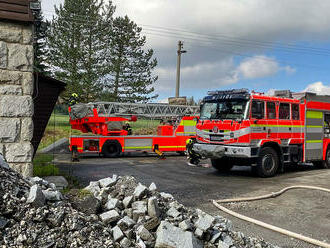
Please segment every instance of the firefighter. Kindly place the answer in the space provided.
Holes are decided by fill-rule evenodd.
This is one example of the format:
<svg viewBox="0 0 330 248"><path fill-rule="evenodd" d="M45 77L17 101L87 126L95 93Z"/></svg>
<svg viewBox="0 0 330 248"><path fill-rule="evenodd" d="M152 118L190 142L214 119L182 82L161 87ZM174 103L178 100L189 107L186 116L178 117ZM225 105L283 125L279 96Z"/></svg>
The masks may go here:
<svg viewBox="0 0 330 248"><path fill-rule="evenodd" d="M72 106L78 103L78 94L76 93L72 93L69 99L69 106Z"/></svg>
<svg viewBox="0 0 330 248"><path fill-rule="evenodd" d="M130 122L125 122L125 124L123 128L125 130L129 133L126 134L131 135L132 135L132 129L129 123Z"/></svg>
<svg viewBox="0 0 330 248"><path fill-rule="evenodd" d="M196 141L197 140L193 138L186 140L186 147L188 163L186 163L190 166L197 166L199 164L201 157L201 156L194 151L193 150L193 146Z"/></svg>

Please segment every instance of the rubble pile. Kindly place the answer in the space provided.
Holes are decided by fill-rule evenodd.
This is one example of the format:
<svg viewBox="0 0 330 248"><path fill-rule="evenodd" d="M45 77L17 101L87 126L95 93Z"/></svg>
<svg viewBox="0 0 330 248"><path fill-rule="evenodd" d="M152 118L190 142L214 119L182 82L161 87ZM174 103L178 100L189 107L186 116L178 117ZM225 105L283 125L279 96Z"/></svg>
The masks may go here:
<svg viewBox="0 0 330 248"><path fill-rule="evenodd" d="M0 247L125 247L149 247L168 248L172 247L189 248L207 247L211 248L248 247L272 248L273 246L261 240L244 236L242 233L233 231L229 220L219 216L212 216L198 209L190 209L177 202L172 195L165 193L159 193L154 183L147 187L139 183L132 177L119 177L115 175L89 184L83 191L83 196L75 201L65 199L55 186L39 178L31 178L25 179L11 169L0 166Z"/></svg>

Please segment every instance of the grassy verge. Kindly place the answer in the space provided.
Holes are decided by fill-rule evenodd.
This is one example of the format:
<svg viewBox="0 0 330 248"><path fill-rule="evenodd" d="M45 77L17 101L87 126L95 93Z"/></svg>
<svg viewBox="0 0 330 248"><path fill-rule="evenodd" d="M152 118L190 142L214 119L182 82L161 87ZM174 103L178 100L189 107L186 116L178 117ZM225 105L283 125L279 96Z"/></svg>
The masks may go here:
<svg viewBox="0 0 330 248"><path fill-rule="evenodd" d="M59 175L59 169L53 164L52 163L53 156L49 154L36 154L36 155L33 161L33 170L34 176L42 177L51 176L55 176Z"/></svg>
<svg viewBox="0 0 330 248"><path fill-rule="evenodd" d="M37 153L33 161L33 168L34 176L42 177L53 176L61 176L65 177L68 182L68 188L63 191L68 191L71 189L75 189L80 188L80 184L76 178L65 173L62 173L56 165L52 163L53 157L53 155L49 154L39 154Z"/></svg>

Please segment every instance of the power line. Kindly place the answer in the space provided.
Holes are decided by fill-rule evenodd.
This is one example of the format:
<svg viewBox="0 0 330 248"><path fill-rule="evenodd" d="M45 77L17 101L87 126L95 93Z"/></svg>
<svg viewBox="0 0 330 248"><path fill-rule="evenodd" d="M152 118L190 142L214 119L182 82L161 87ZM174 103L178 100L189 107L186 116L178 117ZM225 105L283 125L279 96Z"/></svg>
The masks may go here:
<svg viewBox="0 0 330 248"><path fill-rule="evenodd" d="M152 29L163 30L173 32L180 32L187 33L200 36L205 36L201 38L206 38L215 40L219 40L223 41L239 43L245 46L249 44L257 46L261 46L265 48L269 48L292 49L303 51L312 51L320 53L325 52L330 52L330 49L320 48L308 46L296 45L288 43L283 43L275 41L274 42L266 41L261 41L234 37L222 34L217 34L213 35L200 33L181 29L173 28L168 28L159 26L143 24L138 24L138 25L151 28ZM84 23L89 22L93 22L93 20L86 20L86 16L75 14L75 16L81 17L84 19L76 18L69 18L79 21L83 21ZM317 55L323 55L322 53ZM51 12L47 11L45 12Z"/></svg>
<svg viewBox="0 0 330 248"><path fill-rule="evenodd" d="M182 35L181 33L175 32L166 32L162 30L143 28L142 31L143 34L158 36L162 37L183 39L192 41L205 42L211 43L216 40L219 40L217 39L213 39L200 37L196 37L191 35ZM207 45L202 45L190 44L190 46L196 46L206 48L210 48L214 50L217 50L223 53L227 53L243 57L247 57L252 58L256 56L246 55L241 53L220 49L210 45L206 46ZM325 70L329 70L329 68L321 67L312 65L300 64L285 61L277 60L276 61L276 62L304 67L312 67L318 69ZM86 22L92 25L92 24L96 22L91 20L85 21L80 20L82 19L76 18L72 18L68 17L68 19L72 20L72 22L67 21L63 21L63 23L69 24L74 23L82 24L86 24ZM273 62L276 60L264 58L258 58L261 60L271 61ZM235 44L227 44L229 43L223 44L223 42L220 44L225 45L231 45L235 46ZM330 54L315 54L318 55L330 55ZM256 48L262 48L260 47L253 47ZM150 25L144 25L147 26L152 26ZM264 48L268 48L266 47L261 47ZM300 52L295 52L298 53L302 53ZM147 30L148 32L144 31Z"/></svg>

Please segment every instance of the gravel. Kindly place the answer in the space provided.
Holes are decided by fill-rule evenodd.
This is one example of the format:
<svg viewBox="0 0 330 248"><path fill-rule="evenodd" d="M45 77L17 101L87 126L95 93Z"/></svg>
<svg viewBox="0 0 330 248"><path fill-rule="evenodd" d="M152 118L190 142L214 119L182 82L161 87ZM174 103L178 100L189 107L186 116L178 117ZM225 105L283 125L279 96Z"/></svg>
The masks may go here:
<svg viewBox="0 0 330 248"><path fill-rule="evenodd" d="M86 188L90 193L79 200L69 199L64 196L52 185L40 178L24 178L19 174L4 166L0 166L0 247L121 247L165 247L169 248L174 247L194 248L205 247L211 248L224 247L250 247L273 248L277 247L262 240L245 236L244 234L233 230L230 221L220 216L212 216L198 209L190 209L177 202L170 194L157 192L156 183L149 187L140 184L132 177L119 177L115 175L113 177L90 183ZM91 208L91 204L97 207Z"/></svg>

